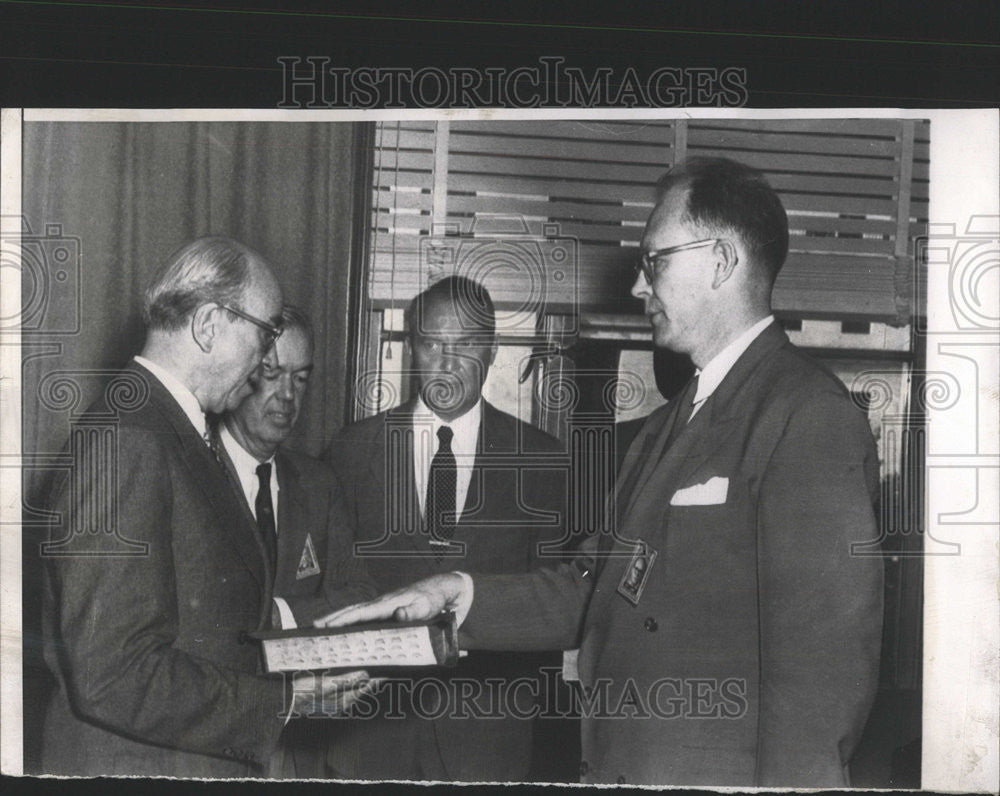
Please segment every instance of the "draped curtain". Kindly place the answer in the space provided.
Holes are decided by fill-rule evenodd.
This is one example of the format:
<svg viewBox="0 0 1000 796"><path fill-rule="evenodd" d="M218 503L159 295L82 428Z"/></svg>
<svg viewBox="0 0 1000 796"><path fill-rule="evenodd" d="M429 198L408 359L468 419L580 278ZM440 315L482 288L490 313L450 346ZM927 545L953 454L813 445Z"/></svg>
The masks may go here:
<svg viewBox="0 0 1000 796"><path fill-rule="evenodd" d="M26 707L24 722L26 771L37 770L41 711L49 681L41 660L39 619L41 562L37 551L46 526L42 497L56 468L66 465L57 455L66 440L72 415L84 411L105 386L109 375L142 349L144 333L140 317L142 294L154 270L180 245L208 233L232 236L259 251L272 264L287 300L306 311L316 329L315 370L291 447L317 455L344 420L349 351L351 269L358 201L366 213L370 195L360 165L366 126L343 123L36 123L23 125L22 309L23 473L24 694Z"/></svg>
<svg viewBox="0 0 1000 796"><path fill-rule="evenodd" d="M292 447L317 455L344 419L344 373L348 371L350 264L356 210L360 125L339 123L25 123L23 173L25 264L22 274L24 343L23 448L26 454L26 494L32 501L44 481L45 459L65 442L71 409L39 393L46 375L68 370L81 395L74 411L82 411L102 388L107 371L121 367L142 347L144 336L140 316L142 293L154 269L180 245L203 234L229 235L260 251L273 266L288 301L307 312L316 327L316 368Z"/></svg>

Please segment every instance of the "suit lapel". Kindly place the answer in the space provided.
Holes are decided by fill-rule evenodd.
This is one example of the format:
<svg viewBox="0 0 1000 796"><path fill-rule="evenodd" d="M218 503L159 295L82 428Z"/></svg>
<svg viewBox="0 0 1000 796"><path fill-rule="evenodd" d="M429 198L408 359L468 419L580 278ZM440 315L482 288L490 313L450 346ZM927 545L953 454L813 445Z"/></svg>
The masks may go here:
<svg viewBox="0 0 1000 796"><path fill-rule="evenodd" d="M224 445L220 440L217 446L221 463L225 472L228 483L236 498L239 505L241 514L247 526L252 532L250 540L254 546L255 553L250 550L245 551L255 562L259 561L266 593L273 589L275 574L270 571L270 562L253 512L247 502L240 479L235 466ZM241 535L241 539L246 539L246 535Z"/></svg>
<svg viewBox="0 0 1000 796"><path fill-rule="evenodd" d="M413 461L414 455L413 408L412 403L388 412L382 430L382 439L374 441L370 472L374 484L381 484L383 489L376 491L384 497L384 519L386 531L407 547L426 552L429 548L416 490Z"/></svg>
<svg viewBox="0 0 1000 796"><path fill-rule="evenodd" d="M248 525L243 507L246 502L240 490L235 492L223 465L218 461L176 401L154 375L137 363L132 363L130 368L142 375L150 385L150 401L172 428L182 454L181 459L191 474L191 479L213 510L218 525L230 539L238 554L262 589L262 593L267 594L267 581L263 554L256 541L255 524Z"/></svg>
<svg viewBox="0 0 1000 796"><path fill-rule="evenodd" d="M306 496L301 484L298 469L292 460L279 451L276 457L279 490L278 513L278 549L277 572L275 579L275 593L279 595L290 589L294 582L305 545L305 537L309 530L305 517Z"/></svg>
<svg viewBox="0 0 1000 796"><path fill-rule="evenodd" d="M651 461L643 464L637 487L630 496L624 520L632 520L635 514L657 506L662 511L677 488L701 466L712 459L715 452L733 431L746 422L745 401L740 401L740 393L756 369L765 358L787 341L787 337L777 324L772 323L748 347L698 412L679 433L668 450L660 455L679 408L669 413L651 448ZM645 523L650 517L643 517Z"/></svg>

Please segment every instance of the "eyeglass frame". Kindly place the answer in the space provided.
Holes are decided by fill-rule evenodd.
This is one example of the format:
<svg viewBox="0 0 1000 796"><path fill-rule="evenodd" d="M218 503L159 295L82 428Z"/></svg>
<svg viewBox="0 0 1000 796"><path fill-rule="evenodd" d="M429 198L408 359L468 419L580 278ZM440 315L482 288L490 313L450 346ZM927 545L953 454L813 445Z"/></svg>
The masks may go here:
<svg viewBox="0 0 1000 796"><path fill-rule="evenodd" d="M232 313L238 317L254 325L268 333L270 339L266 343L264 347L265 353L271 349L282 334L284 330L283 326L275 326L247 313L228 305L216 302L219 307Z"/></svg>
<svg viewBox="0 0 1000 796"><path fill-rule="evenodd" d="M693 241L641 254L634 266L636 276L642 273L648 284L652 285L656 276L655 261L659 258L684 251L705 247L709 245L714 245L720 242L721 238L712 238Z"/></svg>

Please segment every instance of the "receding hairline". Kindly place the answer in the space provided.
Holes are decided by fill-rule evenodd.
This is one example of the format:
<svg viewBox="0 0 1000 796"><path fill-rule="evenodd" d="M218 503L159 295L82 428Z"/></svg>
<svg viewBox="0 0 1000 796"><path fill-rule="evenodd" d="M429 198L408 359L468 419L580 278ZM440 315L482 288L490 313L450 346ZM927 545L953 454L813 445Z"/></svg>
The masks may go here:
<svg viewBox="0 0 1000 796"><path fill-rule="evenodd" d="M409 336L420 333L418 327L423 325L423 321L437 306L450 311L459 322L462 328L474 333L481 332L496 338L496 327L495 308L486 288L479 283L464 277L456 277L471 289L479 291L485 300L481 307L471 303L466 306L462 299L464 294L462 290L454 291L446 291L432 287L415 296L407 310L406 315L409 326ZM488 322L484 314L488 307L492 322Z"/></svg>

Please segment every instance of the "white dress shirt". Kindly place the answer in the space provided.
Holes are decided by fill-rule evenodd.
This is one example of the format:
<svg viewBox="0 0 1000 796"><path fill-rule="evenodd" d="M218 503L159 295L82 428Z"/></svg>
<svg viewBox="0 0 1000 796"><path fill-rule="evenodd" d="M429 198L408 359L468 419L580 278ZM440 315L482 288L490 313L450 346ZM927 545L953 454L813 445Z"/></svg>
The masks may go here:
<svg viewBox="0 0 1000 796"><path fill-rule="evenodd" d="M241 446L223 422L219 434L220 440L234 466L245 498L252 513L256 516L256 501L259 490L259 479L255 470L260 464L270 463L272 467L269 485L274 513L275 529L276 534L280 533L278 522L278 510L279 490L276 459L273 455L262 463ZM298 627L293 614L285 599L274 596L273 600L277 608L282 630Z"/></svg>
<svg viewBox="0 0 1000 796"><path fill-rule="evenodd" d="M163 385L181 408L199 434L206 439L207 423L205 415L195 395L175 376L161 366L141 356L134 356L134 361L149 370Z"/></svg>
<svg viewBox="0 0 1000 796"><path fill-rule="evenodd" d="M702 370L696 370L698 382L691 418L714 392L737 361L751 344L774 320L774 315L768 315L743 332L714 357Z"/></svg>
<svg viewBox="0 0 1000 796"><path fill-rule="evenodd" d="M449 422L445 422L432 412L418 396L414 410L413 421L414 442L413 447L413 459L415 486L421 514L425 515L426 492L431 464L440 444L437 434L439 428L446 425L453 431L451 446L456 462L456 502L457 520L462 516L474 465L482 414L482 398L463 415Z"/></svg>
<svg viewBox="0 0 1000 796"><path fill-rule="evenodd" d="M236 470L243 493L252 513L256 516L256 501L259 490L259 479L256 472L257 467L261 464L268 463L272 464L270 483L270 489L275 521L276 532L280 532L277 526L279 490L276 461L274 455L262 462L244 449L232 435L224 422L220 426L220 439Z"/></svg>

